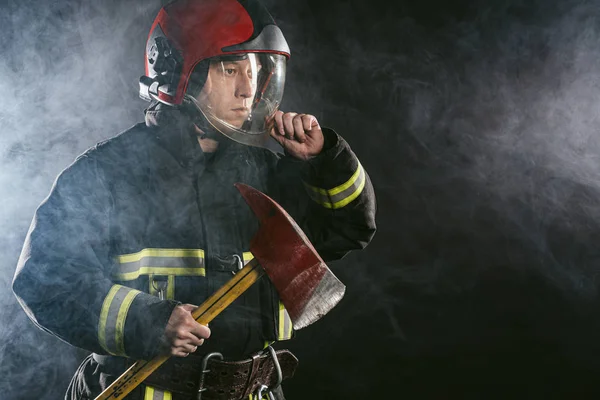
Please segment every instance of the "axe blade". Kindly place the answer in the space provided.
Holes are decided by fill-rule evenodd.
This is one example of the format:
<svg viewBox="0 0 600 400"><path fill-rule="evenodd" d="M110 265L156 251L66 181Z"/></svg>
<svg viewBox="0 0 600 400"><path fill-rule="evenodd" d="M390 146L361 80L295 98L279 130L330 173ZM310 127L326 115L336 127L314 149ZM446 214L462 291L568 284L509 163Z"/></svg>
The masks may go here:
<svg viewBox="0 0 600 400"><path fill-rule="evenodd" d="M291 319L294 329L298 330L315 322L332 309L344 295L345 287L331 271L316 251L302 230L281 206L265 194L245 184L237 183L235 185L260 221L260 228L251 241L250 250L263 268L275 287Z"/></svg>

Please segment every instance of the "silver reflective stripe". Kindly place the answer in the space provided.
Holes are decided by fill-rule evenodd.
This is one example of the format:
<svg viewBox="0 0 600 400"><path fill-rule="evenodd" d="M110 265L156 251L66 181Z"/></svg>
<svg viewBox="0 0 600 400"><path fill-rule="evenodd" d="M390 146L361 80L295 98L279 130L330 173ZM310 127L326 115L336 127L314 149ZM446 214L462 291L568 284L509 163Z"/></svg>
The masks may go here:
<svg viewBox="0 0 600 400"><path fill-rule="evenodd" d="M128 311L135 297L142 292L120 285L113 285L104 300L101 310L98 328L98 337L100 345L109 353L115 355L125 355L124 342L124 327Z"/></svg>
<svg viewBox="0 0 600 400"><path fill-rule="evenodd" d="M184 276L205 276L204 250L200 249L155 249L149 248L144 249L137 253L122 255L117 257L118 264L113 271L112 276L114 280L124 281L135 280L141 275L148 275L152 274L161 275Z"/></svg>
<svg viewBox="0 0 600 400"><path fill-rule="evenodd" d="M172 400L172 396L171 392L167 391L164 391L158 388L155 388L150 386L146 386L145 391L144 400Z"/></svg>
<svg viewBox="0 0 600 400"><path fill-rule="evenodd" d="M327 208L334 209L342 208L358 197L364 189L366 178L365 172L359 162L357 169L348 181L332 189L324 189L309 185L305 183L309 196L316 202Z"/></svg>

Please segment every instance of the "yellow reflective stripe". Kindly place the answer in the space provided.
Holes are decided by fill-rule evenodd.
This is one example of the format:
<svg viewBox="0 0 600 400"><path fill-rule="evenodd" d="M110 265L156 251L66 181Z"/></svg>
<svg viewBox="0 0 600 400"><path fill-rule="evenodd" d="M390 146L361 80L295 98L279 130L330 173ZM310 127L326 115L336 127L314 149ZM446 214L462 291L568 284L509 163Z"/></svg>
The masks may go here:
<svg viewBox="0 0 600 400"><path fill-rule="evenodd" d="M116 257L120 263L124 263L140 261L143 257L193 257L204 258L204 250L200 249L168 249L152 248L142 249L139 253L127 254Z"/></svg>
<svg viewBox="0 0 600 400"><path fill-rule="evenodd" d="M134 299L140 292L138 291L131 290L125 297L119 308L115 329L115 340L117 348L117 352L120 354L125 354L124 343L124 330L125 322L127 315L129 309Z"/></svg>
<svg viewBox="0 0 600 400"><path fill-rule="evenodd" d="M101 346L109 353L115 355L125 355L124 342L124 327L128 311L135 297L141 293L139 290L120 285L113 285L104 300L101 310L98 328L98 339Z"/></svg>
<svg viewBox="0 0 600 400"><path fill-rule="evenodd" d="M358 197L364 188L366 180L366 174L360 163L359 163L356 170L350 178L350 179L341 185L328 190L305 184L312 199L326 208L333 209L342 208Z"/></svg>
<svg viewBox="0 0 600 400"><path fill-rule="evenodd" d="M148 275L152 274L157 275L165 275L188 276L206 276L205 268L181 268L159 267L142 267L137 270L133 272L125 273L113 273L112 278L116 280L127 281L137 279L141 275Z"/></svg>
<svg viewBox="0 0 600 400"><path fill-rule="evenodd" d="M355 172L348 181L343 184L336 187L327 191L330 196L333 196L347 189L355 183L359 176L361 172L362 167L360 163L359 163L356 171Z"/></svg>
<svg viewBox="0 0 600 400"><path fill-rule="evenodd" d="M293 330L293 325L290 317L288 312L284 308L284 311L287 329L286 327L286 335L285 339L287 340L292 338Z"/></svg>
<svg viewBox="0 0 600 400"><path fill-rule="evenodd" d="M116 280L132 280L136 279L141 275L153 274L168 275L205 276L204 259L204 250L200 249L161 249L151 248L142 250L138 253L121 255L116 257L118 263L115 267L112 274L112 278Z"/></svg>
<svg viewBox="0 0 600 400"><path fill-rule="evenodd" d="M255 393L253 393L248 395L248 400L259 400L257 397ZM268 393L270 392L264 392L264 393L261 399L260 400L269 400Z"/></svg>
<svg viewBox="0 0 600 400"><path fill-rule="evenodd" d="M278 340L282 340L282 336L283 338L285 334L284 331L285 327L284 326L285 324L283 312L285 309L282 302L280 300L279 303L279 314L278 312L279 319Z"/></svg>
<svg viewBox="0 0 600 400"><path fill-rule="evenodd" d="M145 391L144 400L172 400L172 393L168 391L164 391L158 388L155 388L150 386L146 386Z"/></svg>
<svg viewBox="0 0 600 400"><path fill-rule="evenodd" d="M175 276L173 275L169 275L168 278L167 290L166 295L166 299L173 300L175 299Z"/></svg>
<svg viewBox="0 0 600 400"><path fill-rule="evenodd" d="M360 194L363 190L367 179L363 179L359 186L354 192L344 199L335 203L333 203L331 208L335 209L344 207L360 195Z"/></svg>
<svg viewBox="0 0 600 400"><path fill-rule="evenodd" d="M144 400L153 400L154 398L154 388L149 386L146 386Z"/></svg>
<svg viewBox="0 0 600 400"><path fill-rule="evenodd" d="M148 275L152 274L161 275L194 276L205 276L206 272L204 266L204 250L200 249L171 249L147 248L136 253L121 255L116 257L117 263L111 275L114 280L126 281L138 279L140 275Z"/></svg>
<svg viewBox="0 0 600 400"><path fill-rule="evenodd" d="M254 258L253 254L250 252L244 252L242 256L244 264L245 264L250 261Z"/></svg>
<svg viewBox="0 0 600 400"><path fill-rule="evenodd" d="M103 349L107 350L106 339L106 325L109 309L115 295L119 289L119 285L113 285L106 296L102 306L100 316L98 330L98 335L99 343Z"/></svg>
<svg viewBox="0 0 600 400"><path fill-rule="evenodd" d="M356 182L359 176L361 171L361 166L359 162L357 169L354 173L350 178L350 179L341 185L328 190L309 185L308 185L312 190L321 194L329 196L333 196L347 189Z"/></svg>
<svg viewBox="0 0 600 400"><path fill-rule="evenodd" d="M263 348L264 349L265 349L270 346L274 343L276 342L272 341L265 341Z"/></svg>
<svg viewBox="0 0 600 400"><path fill-rule="evenodd" d="M278 339L279 341L291 339L293 330L292 322L290 317L282 302L279 300L279 319L278 323L279 327L278 332Z"/></svg>

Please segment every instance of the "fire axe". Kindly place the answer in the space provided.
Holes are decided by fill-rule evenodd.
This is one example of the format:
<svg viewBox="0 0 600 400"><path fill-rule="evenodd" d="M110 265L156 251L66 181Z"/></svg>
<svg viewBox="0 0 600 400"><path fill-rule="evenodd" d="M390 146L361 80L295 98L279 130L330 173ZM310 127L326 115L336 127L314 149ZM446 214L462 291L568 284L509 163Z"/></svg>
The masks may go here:
<svg viewBox="0 0 600 400"><path fill-rule="evenodd" d="M307 326L318 320L336 305L344 295L345 287L330 270L316 251L302 230L283 208L265 194L245 184L235 183L236 187L260 221L260 227L251 241L250 248L254 258L195 310L192 315L199 324L206 325L265 274L271 280L290 316L294 329L298 330ZM166 355L156 357L149 361L137 361L98 396L94 400L122 399L171 357Z"/></svg>

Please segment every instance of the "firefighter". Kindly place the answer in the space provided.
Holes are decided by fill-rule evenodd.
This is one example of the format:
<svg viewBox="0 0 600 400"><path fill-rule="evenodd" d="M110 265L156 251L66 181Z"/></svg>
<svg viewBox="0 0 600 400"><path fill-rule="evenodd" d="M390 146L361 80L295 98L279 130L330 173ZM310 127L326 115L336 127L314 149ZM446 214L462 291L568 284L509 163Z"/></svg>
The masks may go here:
<svg viewBox="0 0 600 400"><path fill-rule="evenodd" d="M283 34L263 5L253 0L177 0L161 8L151 28L146 44L145 75L140 78L140 96L151 103L145 111L145 121L86 151L59 175L50 193L36 211L19 260L12 288L24 310L38 327L71 344L93 353L81 363L69 386L65 399L94 399L135 360L148 360L161 353L174 356L126 398L136 399L196 399L199 393L206 399L240 399L257 392L264 382L244 380L239 384L224 379L205 382L202 365L211 360L211 368L221 365L236 366L233 375L243 374L258 359L272 358L271 363L280 365L285 377L293 373L295 356L265 350L272 343L290 339L295 333L271 283L264 277L207 326L200 325L190 316L193 309L223 284L253 256L247 249L259 223L232 184L243 182L273 197L296 219L325 261L339 259L352 250L364 248L375 234L375 197L368 175L344 139L308 114L279 111L290 52ZM268 388L274 398L283 399L280 385ZM260 378L273 383L272 375Z"/></svg>

